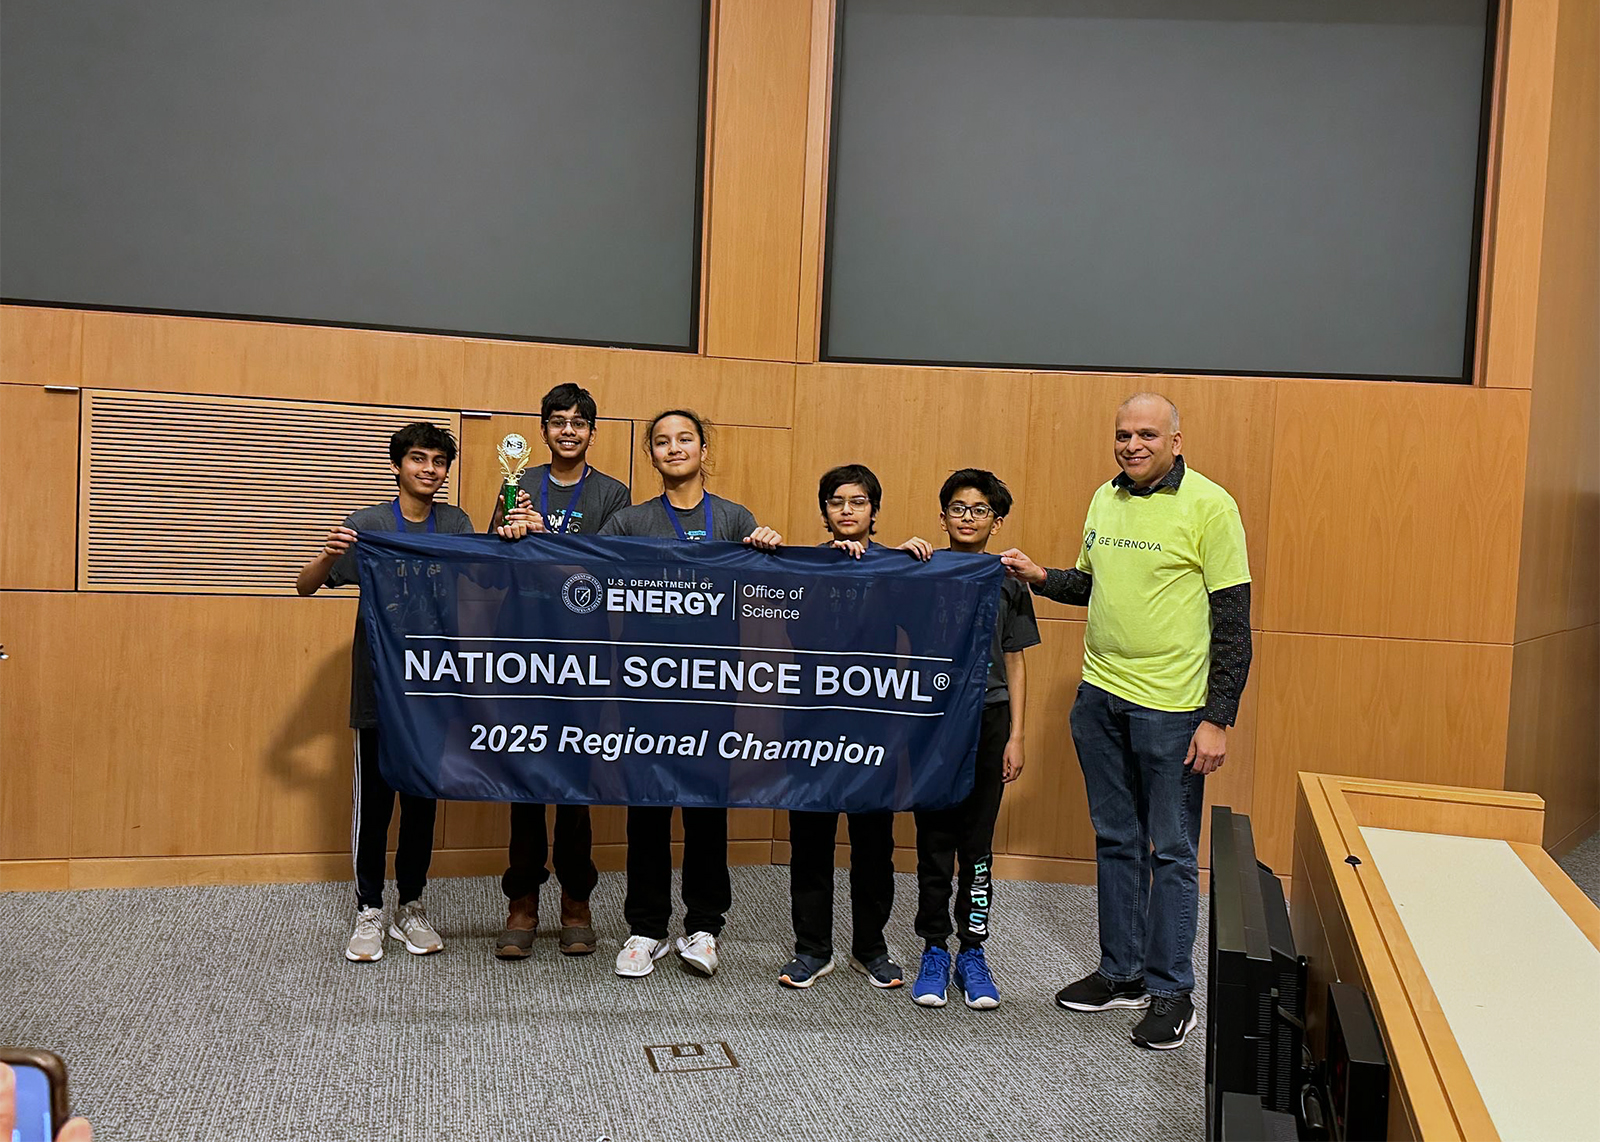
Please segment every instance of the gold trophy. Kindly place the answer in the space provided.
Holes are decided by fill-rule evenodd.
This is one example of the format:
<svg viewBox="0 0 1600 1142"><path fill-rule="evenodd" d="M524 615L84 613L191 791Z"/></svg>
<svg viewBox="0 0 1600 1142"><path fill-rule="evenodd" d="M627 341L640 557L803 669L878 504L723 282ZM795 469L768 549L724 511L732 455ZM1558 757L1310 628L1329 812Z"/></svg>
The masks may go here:
<svg viewBox="0 0 1600 1142"><path fill-rule="evenodd" d="M521 434L509 433L499 444L497 452L504 479L502 490L502 518L507 517L515 507L520 483L520 476L531 456L528 442Z"/></svg>

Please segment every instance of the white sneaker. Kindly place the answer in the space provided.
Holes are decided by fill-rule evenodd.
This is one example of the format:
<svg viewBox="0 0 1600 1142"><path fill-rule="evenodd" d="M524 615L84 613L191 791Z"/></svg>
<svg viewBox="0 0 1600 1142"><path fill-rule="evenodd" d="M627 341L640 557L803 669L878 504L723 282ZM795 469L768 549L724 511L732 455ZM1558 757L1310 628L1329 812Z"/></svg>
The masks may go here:
<svg viewBox="0 0 1600 1142"><path fill-rule="evenodd" d="M718 965L718 957L715 937L707 932L699 931L686 938L679 938L676 945L679 956L692 967L708 976L714 975Z"/></svg>
<svg viewBox="0 0 1600 1142"><path fill-rule="evenodd" d="M633 978L646 976L653 971L654 962L666 954L669 945L666 940L656 940L646 936L634 935L626 940L617 956L615 971L618 976Z"/></svg>
<svg viewBox="0 0 1600 1142"><path fill-rule="evenodd" d="M348 960L360 962L374 961L383 958L383 912L381 908L366 908L358 911L356 924L345 953Z"/></svg>
<svg viewBox="0 0 1600 1142"><path fill-rule="evenodd" d="M441 951L444 945L440 937L429 921L424 908L418 900L399 905L389 928L389 935L403 942L408 952L419 955L431 954Z"/></svg>

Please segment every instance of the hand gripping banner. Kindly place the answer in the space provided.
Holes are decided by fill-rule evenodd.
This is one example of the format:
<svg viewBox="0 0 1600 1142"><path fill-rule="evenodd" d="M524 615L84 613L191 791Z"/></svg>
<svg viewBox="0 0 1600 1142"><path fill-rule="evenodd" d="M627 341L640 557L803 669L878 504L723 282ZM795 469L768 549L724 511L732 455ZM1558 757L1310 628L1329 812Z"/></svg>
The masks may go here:
<svg viewBox="0 0 1600 1142"><path fill-rule="evenodd" d="M1003 568L994 556L939 552L925 565L902 551L871 548L859 562L833 549L791 548L768 554L735 544L533 535L513 544L495 538L366 532L357 543L362 615L372 652L380 725L380 769L392 788L423 797L512 802L763 807L854 812L942 807L959 802L970 789Z"/></svg>

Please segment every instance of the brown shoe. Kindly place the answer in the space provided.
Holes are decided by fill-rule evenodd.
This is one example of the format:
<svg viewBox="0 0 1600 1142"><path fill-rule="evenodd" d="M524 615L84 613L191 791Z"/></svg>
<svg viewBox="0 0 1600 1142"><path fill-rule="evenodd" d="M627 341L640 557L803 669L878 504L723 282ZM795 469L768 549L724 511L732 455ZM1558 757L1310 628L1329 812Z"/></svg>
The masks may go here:
<svg viewBox="0 0 1600 1142"><path fill-rule="evenodd" d="M538 897L536 893L517 898L510 902L508 919L496 942L495 957L503 959L520 959L530 956L537 927Z"/></svg>
<svg viewBox="0 0 1600 1142"><path fill-rule="evenodd" d="M575 900L563 890L561 900L561 911L559 941L559 950L566 955L583 955L593 953L597 943L588 902Z"/></svg>

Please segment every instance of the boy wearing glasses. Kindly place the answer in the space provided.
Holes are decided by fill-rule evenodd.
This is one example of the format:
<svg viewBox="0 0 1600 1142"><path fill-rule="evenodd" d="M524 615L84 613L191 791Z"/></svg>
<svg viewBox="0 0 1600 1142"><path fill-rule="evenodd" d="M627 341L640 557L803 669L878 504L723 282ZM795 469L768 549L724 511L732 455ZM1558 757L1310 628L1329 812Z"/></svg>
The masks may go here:
<svg viewBox="0 0 1600 1142"><path fill-rule="evenodd" d="M508 917L495 945L495 956L506 960L529 957L537 927L539 890L549 875L545 861L550 854L562 890L558 947L564 955L592 954L597 942L588 901L598 877L591 855L592 833L589 809L584 805L561 805L556 808L553 853L546 832L545 805L513 803L508 865L501 886L509 902ZM550 389L541 402L541 434L550 454L549 462L521 473L518 504L533 508L542 533L557 535L596 534L611 516L632 503L627 485L589 466L586 458L596 430L597 409L590 392L570 382ZM498 523L501 507L497 504L493 521Z"/></svg>
<svg viewBox="0 0 1600 1142"><path fill-rule="evenodd" d="M1014 781L1023 769L1024 649L1039 644L1040 638L1029 591L1008 578L1003 587L993 642L971 793L951 809L916 811L919 900L914 930L927 942L911 997L919 1006L944 1007L953 964L946 944L951 933L951 882L959 857L954 929L960 940L953 975L968 1007L988 1010L999 1006L999 993L989 973L983 950L992 898L992 840L1004 785ZM948 477L940 491L941 523L953 551L981 553L1002 525L1014 502L1008 488L991 471L965 468ZM904 546L920 559L931 558L932 546L915 538Z"/></svg>
<svg viewBox="0 0 1600 1142"><path fill-rule="evenodd" d="M795 939L795 957L780 970L779 983L790 988L806 989L835 968L832 940L834 892L834 852L839 812L789 811L791 908ZM849 963L879 989L902 987L903 971L890 957L884 935L894 899L893 813L886 811L846 814L850 845L850 892L852 915L852 952ZM822 546L833 546L858 559L870 545L882 496L881 483L865 465L851 464L831 469L820 478L817 502L830 537ZM856 638L857 610L838 597L839 588L833 589L836 606L832 619L842 645Z"/></svg>

